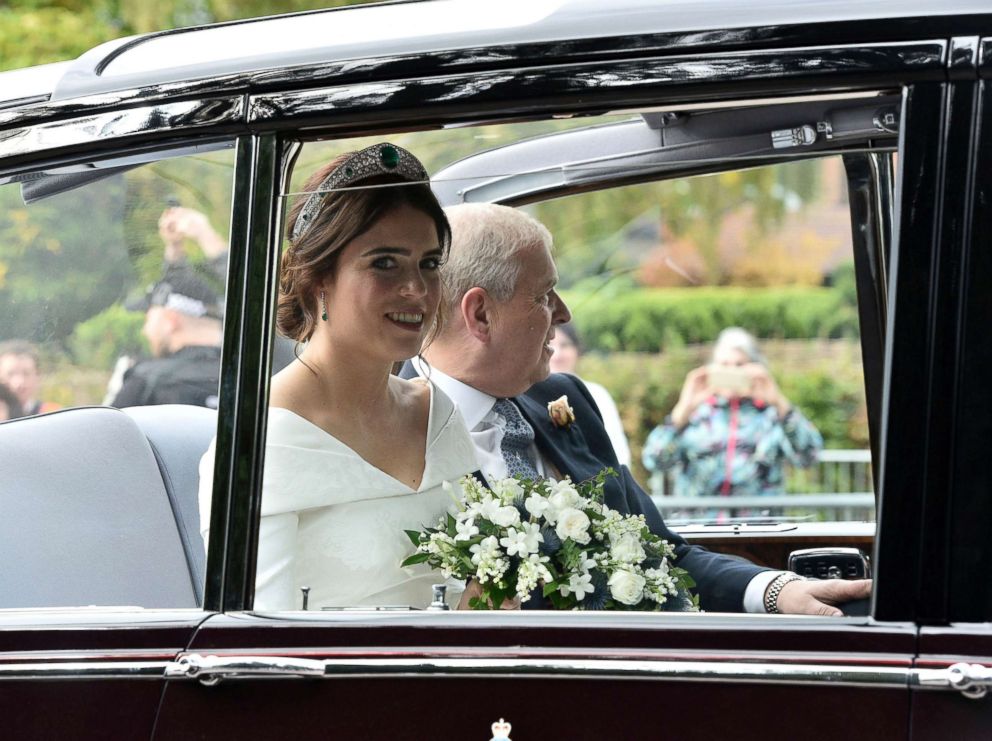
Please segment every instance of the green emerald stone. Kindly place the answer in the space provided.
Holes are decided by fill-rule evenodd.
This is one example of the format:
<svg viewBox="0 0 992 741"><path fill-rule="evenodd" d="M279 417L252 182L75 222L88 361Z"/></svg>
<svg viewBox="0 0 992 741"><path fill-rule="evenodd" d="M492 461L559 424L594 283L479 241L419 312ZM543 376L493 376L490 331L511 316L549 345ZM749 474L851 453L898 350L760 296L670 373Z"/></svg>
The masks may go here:
<svg viewBox="0 0 992 741"><path fill-rule="evenodd" d="M391 169L395 168L399 163L400 155L396 148L387 145L380 148L380 159L384 167Z"/></svg>

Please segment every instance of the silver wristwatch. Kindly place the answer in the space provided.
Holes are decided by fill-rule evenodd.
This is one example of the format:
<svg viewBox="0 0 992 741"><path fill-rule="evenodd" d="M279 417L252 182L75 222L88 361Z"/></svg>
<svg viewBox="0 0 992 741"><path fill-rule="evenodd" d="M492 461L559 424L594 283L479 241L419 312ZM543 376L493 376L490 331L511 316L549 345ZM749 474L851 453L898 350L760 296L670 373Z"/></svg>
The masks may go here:
<svg viewBox="0 0 992 741"><path fill-rule="evenodd" d="M797 574L790 572L783 572L773 579L766 590L764 598L764 606L767 613L772 614L776 614L780 612L778 606L778 597L784 586L792 581L805 580L805 578Z"/></svg>

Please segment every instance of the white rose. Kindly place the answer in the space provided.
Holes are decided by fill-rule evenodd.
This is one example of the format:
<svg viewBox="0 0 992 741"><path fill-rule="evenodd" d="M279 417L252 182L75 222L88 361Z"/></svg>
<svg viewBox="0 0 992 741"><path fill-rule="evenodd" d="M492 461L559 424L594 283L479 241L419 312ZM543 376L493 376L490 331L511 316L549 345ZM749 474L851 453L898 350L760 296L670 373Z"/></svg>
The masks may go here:
<svg viewBox="0 0 992 741"><path fill-rule="evenodd" d="M626 563L639 563L644 560L646 554L643 549L637 536L629 533L622 536L615 541L611 541L610 552L612 557L617 560Z"/></svg>
<svg viewBox="0 0 992 741"><path fill-rule="evenodd" d="M627 569L619 569L608 579L608 586L614 599L624 604L635 605L641 601L646 581L643 577Z"/></svg>
<svg viewBox="0 0 992 741"><path fill-rule="evenodd" d="M563 510L567 508L573 508L581 501L581 497L570 481L566 480L552 482L550 485L550 491L549 500L552 506L559 510Z"/></svg>
<svg viewBox="0 0 992 741"><path fill-rule="evenodd" d="M503 503L510 503L515 499L522 496L524 492L518 481L512 478L507 478L495 482L492 488L494 495Z"/></svg>
<svg viewBox="0 0 992 741"><path fill-rule="evenodd" d="M516 507L510 506L506 506L497 508L491 521L495 524L502 527L508 527L516 525L520 523L520 515Z"/></svg>
<svg viewBox="0 0 992 741"><path fill-rule="evenodd" d="M550 506L548 500L536 492L533 492L527 499L524 505L527 511L532 515L536 517L541 517Z"/></svg>
<svg viewBox="0 0 992 741"><path fill-rule="evenodd" d="M561 539L570 538L576 542L582 544L586 544L590 542L590 536L588 532L591 523L587 515L580 510L569 508L565 508L559 515L557 519L556 532Z"/></svg>

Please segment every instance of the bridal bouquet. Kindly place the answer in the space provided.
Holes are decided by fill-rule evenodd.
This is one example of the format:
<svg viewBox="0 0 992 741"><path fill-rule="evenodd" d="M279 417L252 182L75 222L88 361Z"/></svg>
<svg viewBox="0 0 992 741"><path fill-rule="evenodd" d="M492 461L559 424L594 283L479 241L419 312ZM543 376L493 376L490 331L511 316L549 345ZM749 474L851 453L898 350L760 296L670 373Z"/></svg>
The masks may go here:
<svg viewBox="0 0 992 741"><path fill-rule="evenodd" d="M698 610L689 590L695 584L684 569L673 566L674 547L649 531L643 515L624 515L603 504L603 481L615 472L607 469L591 480L575 485L569 479L532 481L509 478L496 481L491 489L470 475L454 484L446 483L458 505L458 512L441 518L436 527L405 531L418 551L403 562L404 566L425 562L448 578L476 579L483 593L469 602L472 609L498 609L504 601L516 597L525 601L538 586L556 609L619 610Z"/></svg>

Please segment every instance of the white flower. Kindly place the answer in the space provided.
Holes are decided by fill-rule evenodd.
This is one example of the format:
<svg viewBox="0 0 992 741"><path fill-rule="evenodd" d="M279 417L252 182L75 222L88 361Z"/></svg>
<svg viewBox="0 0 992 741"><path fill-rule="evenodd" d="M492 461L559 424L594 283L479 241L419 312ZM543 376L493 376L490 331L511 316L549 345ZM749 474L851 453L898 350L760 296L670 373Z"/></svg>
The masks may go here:
<svg viewBox="0 0 992 741"><path fill-rule="evenodd" d="M492 518L490 518L493 523L502 527L510 527L520 523L520 514L516 507L510 506L506 506L497 508Z"/></svg>
<svg viewBox="0 0 992 741"><path fill-rule="evenodd" d="M456 522L456 529L457 533L454 538L455 541L463 540L464 541L470 540L473 536L479 534L479 529L475 524L474 519L469 518L463 521Z"/></svg>
<svg viewBox="0 0 992 741"><path fill-rule="evenodd" d="M610 552L613 558L621 562L634 564L639 563L645 559L646 555L637 535L628 533L623 535L615 540L611 539Z"/></svg>
<svg viewBox="0 0 992 741"><path fill-rule="evenodd" d="M517 497L521 497L524 491L519 482L513 478L507 478L496 481L492 486L493 494L504 504L512 503Z"/></svg>
<svg viewBox="0 0 992 741"><path fill-rule="evenodd" d="M645 578L628 569L618 569L609 577L608 584L612 597L623 604L636 605L642 600L643 593L646 582Z"/></svg>
<svg viewBox="0 0 992 741"><path fill-rule="evenodd" d="M557 519L556 532L561 539L570 538L576 542L581 544L585 544L589 543L591 538L588 530L591 524L587 515L579 509L568 508L561 511Z"/></svg>
<svg viewBox="0 0 992 741"><path fill-rule="evenodd" d="M535 491L527 499L524 504L525 508L532 516L540 518L551 505L548 500Z"/></svg>
<svg viewBox="0 0 992 741"><path fill-rule="evenodd" d="M583 500L569 479L565 479L561 481L555 481L549 482L550 493L549 498L551 505L560 510L576 506Z"/></svg>
<svg viewBox="0 0 992 741"><path fill-rule="evenodd" d="M575 574L570 575L568 584L559 586L559 591L561 595L566 597L573 592L578 601L582 601L587 593L594 593L594 588L591 583L592 577L587 573Z"/></svg>
<svg viewBox="0 0 992 741"><path fill-rule="evenodd" d="M517 582L517 596L522 600L526 600L541 581L550 581L552 577L545 564L549 561L549 557L534 553L522 560L518 569Z"/></svg>
<svg viewBox="0 0 992 741"><path fill-rule="evenodd" d="M597 566L597 562L594 558L590 558L586 552L581 552L579 558L578 568L584 572L588 572Z"/></svg>
<svg viewBox="0 0 992 741"><path fill-rule="evenodd" d="M473 554L472 559L473 564L479 565L484 558L494 553L499 553L499 540L494 536L488 536L479 543L471 546L469 551Z"/></svg>
<svg viewBox="0 0 992 741"><path fill-rule="evenodd" d="M539 543L543 541L543 537L537 524L524 523L519 531L513 527L509 528L506 537L500 539L500 544L505 548L509 556L518 555L522 557L538 551Z"/></svg>
<svg viewBox="0 0 992 741"><path fill-rule="evenodd" d="M495 518L496 514L500 507L499 501L487 495L478 502L474 503L470 506L468 511L474 516L479 516L486 520L493 522Z"/></svg>

